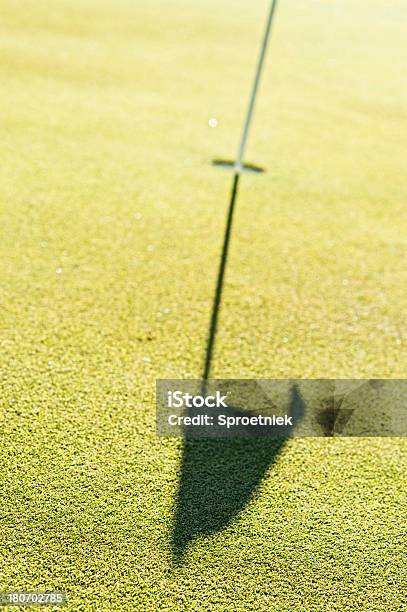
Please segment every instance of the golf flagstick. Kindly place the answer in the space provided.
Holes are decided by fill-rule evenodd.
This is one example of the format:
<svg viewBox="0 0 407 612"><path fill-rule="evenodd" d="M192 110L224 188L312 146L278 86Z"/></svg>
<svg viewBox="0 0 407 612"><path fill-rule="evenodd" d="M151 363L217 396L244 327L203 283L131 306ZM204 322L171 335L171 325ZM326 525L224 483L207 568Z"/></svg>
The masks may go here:
<svg viewBox="0 0 407 612"><path fill-rule="evenodd" d="M252 121L254 109L267 48L270 36L273 19L278 0L271 0L271 4L258 60L247 112L240 141L236 160L232 166L234 173L230 201L228 210L226 226L220 262L213 305L210 322L204 365L202 390L205 395L207 383L210 373L212 357L216 337L218 318L221 302L222 292L227 260L232 227L233 217L238 191L239 181L241 173L246 170L243 162L250 128Z"/></svg>

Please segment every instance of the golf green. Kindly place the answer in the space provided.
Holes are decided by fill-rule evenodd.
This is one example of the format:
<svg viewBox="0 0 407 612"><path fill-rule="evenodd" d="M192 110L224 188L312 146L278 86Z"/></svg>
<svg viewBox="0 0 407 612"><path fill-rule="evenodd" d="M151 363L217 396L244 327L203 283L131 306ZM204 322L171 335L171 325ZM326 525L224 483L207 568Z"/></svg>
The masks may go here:
<svg viewBox="0 0 407 612"><path fill-rule="evenodd" d="M0 345L2 358L0 408L0 591L65 591L69 610L162 610L310 612L345 611L391 612L405 610L406 441L401 438L294 439L288 442L254 441L191 442L155 436L155 379L160 378L197 378L201 374L232 175L211 165L211 160L235 157L267 10L268 1L162 0L2 0L0 48L2 137L0 143ZM407 83L405 65L407 7L404 0L280 0L248 147L247 162L266 168L266 173L242 175L211 375L226 378L407 378L407 155Z"/></svg>

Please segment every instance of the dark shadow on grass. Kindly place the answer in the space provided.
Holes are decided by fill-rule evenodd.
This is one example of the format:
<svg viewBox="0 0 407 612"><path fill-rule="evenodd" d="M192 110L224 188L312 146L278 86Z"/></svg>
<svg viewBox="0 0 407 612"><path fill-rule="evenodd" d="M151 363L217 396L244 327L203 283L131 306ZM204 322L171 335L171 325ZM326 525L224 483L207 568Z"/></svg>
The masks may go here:
<svg viewBox="0 0 407 612"><path fill-rule="evenodd" d="M205 381L209 380L214 350L223 290L224 281L227 265L229 247L231 238L234 212L237 198L240 174L236 172L233 177L232 189L231 191L224 236L214 297L213 302L205 355L203 373L202 377L203 381L203 394L205 394Z"/></svg>
<svg viewBox="0 0 407 612"><path fill-rule="evenodd" d="M193 429L185 428L185 440L180 471L179 489L176 501L172 541L172 552L175 565L182 563L187 548L191 541L199 537L207 537L225 528L246 505L256 492L265 474L274 463L291 433L288 426L281 436L281 428L262 427L256 431L253 427L249 429L242 427L241 431L234 433L237 437L222 439L200 439L193 436ZM234 212L237 200L240 172L235 170L233 177L225 230L212 308L204 361L201 392L205 396L209 380L215 345L232 229ZM294 385L291 396L290 410L297 420L303 415L304 407L298 388ZM249 412L238 407L224 409L234 415L248 416ZM226 165L218 160L216 165ZM252 167L256 172L263 169Z"/></svg>
<svg viewBox="0 0 407 612"><path fill-rule="evenodd" d="M179 490L176 501L172 541L172 548L174 563L179 565L183 561L187 547L197 537L207 537L225 528L247 504L256 492L265 474L276 461L290 434L289 427L284 433L284 437L275 438L276 430L271 427L263 427L260 435L252 429L240 432L242 437L222 439L191 439L186 431L180 474ZM291 395L290 413L300 418L304 411L303 401L296 386L294 386ZM235 409L230 409L234 415L248 415L248 412Z"/></svg>

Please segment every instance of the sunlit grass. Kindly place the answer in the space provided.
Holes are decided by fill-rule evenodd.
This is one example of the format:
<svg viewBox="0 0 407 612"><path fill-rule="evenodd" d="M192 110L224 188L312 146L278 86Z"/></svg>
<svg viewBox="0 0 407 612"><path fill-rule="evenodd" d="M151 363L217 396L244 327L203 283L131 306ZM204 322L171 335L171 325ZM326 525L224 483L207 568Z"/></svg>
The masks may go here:
<svg viewBox="0 0 407 612"><path fill-rule="evenodd" d="M255 499L225 531L190 546L184 566L171 570L171 529L182 441L157 440L154 425L154 381L161 377L195 377L200 375L231 176L210 166L212 158L234 158L267 3L197 1L112 2L91 0L3 1L0 46L3 93L0 99L2 123L0 178L1 276L1 401L2 529L1 590L67 590L71 610L333 610L401 610L403 496L400 440L300 440L286 446ZM281 0L250 141L248 161L267 167L267 174L242 178L212 375L229 377L406 377L407 254L405 29L407 10L403 2ZM215 116L217 128L207 125Z"/></svg>

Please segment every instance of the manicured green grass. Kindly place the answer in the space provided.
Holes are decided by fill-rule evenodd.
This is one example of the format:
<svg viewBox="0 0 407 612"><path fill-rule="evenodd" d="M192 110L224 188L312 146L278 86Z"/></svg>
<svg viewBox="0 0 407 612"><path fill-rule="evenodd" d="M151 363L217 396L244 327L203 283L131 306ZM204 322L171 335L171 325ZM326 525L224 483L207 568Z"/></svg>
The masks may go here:
<svg viewBox="0 0 407 612"><path fill-rule="evenodd" d="M183 449L183 440L158 439L155 434L154 379L200 376L231 176L210 166L211 158L234 156L268 2L84 0L3 0L0 43L2 137L0 145L1 377L0 416L1 431L0 590L66 590L71 610L270 610L274 612L405 611L403 541L405 534L405 442L401 439L296 439L283 446L248 500L229 524L190 541L186 532L184 557L175 560L173 527ZM249 148L249 161L267 167L266 175L243 177L224 294L213 377L406 377L407 206L405 32L407 9L403 0L345 0L341 2L281 0ZM211 524L211 507L197 505L207 499L238 508L242 489L237 472L231 473L230 490L217 491L217 480L231 458L242 454L241 480L266 466L266 449L254 447L249 461L246 445L211 449L220 456L210 489L204 463L199 465L185 496L193 515ZM212 457L210 446L191 449L192 457ZM207 121L214 116L220 123L212 130Z"/></svg>

